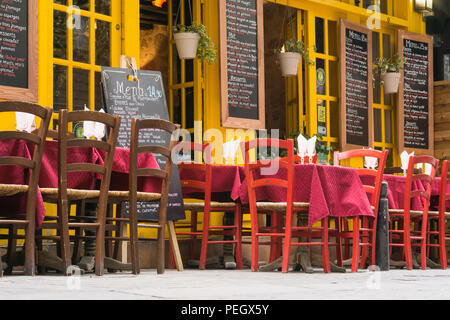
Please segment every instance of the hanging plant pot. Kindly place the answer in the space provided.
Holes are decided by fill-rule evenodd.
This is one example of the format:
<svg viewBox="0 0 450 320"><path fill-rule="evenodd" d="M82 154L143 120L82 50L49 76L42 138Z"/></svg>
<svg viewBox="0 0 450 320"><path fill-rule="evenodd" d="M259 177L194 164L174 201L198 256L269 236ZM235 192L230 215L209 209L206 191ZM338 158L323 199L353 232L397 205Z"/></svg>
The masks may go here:
<svg viewBox="0 0 450 320"><path fill-rule="evenodd" d="M194 59L197 54L197 50L200 37L199 33L193 32L181 32L177 33L174 33L174 39L176 43L177 51L180 59Z"/></svg>
<svg viewBox="0 0 450 320"><path fill-rule="evenodd" d="M301 57L300 53L294 52L280 52L279 54L278 52L278 57L280 64L282 75L283 77L296 76L298 71L299 64Z"/></svg>
<svg viewBox="0 0 450 320"><path fill-rule="evenodd" d="M398 91L399 84L400 78L400 73L394 72L389 72L382 74L381 78L383 82L384 89L384 93L387 94L397 93Z"/></svg>

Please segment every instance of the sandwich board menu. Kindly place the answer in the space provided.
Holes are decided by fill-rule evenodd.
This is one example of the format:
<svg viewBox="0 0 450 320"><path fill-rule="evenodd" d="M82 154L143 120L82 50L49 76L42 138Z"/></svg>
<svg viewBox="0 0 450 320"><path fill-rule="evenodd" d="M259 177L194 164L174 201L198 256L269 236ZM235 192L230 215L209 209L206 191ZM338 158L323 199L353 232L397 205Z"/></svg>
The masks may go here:
<svg viewBox="0 0 450 320"><path fill-rule="evenodd" d="M265 129L264 84L264 60L263 17L263 0L225 0L219 2L220 28L220 56L221 78L221 114L222 126L227 127L251 129Z"/></svg>
<svg viewBox="0 0 450 320"><path fill-rule="evenodd" d="M340 68L340 88L341 92L340 105L340 121L341 125L340 132L340 136L341 150L358 149L364 147L373 147L373 115L372 98L373 94L372 85L372 34L370 30L364 26L342 19L340 21L340 55L341 59Z"/></svg>
<svg viewBox="0 0 450 320"><path fill-rule="evenodd" d="M169 120L169 116L163 83L161 73L156 71L138 70L136 74L137 76L137 81L131 80L134 75L132 69L122 69L107 67L102 67L102 85L106 112L113 115L117 115L121 117L121 126L118 138L117 145L119 147L129 148L131 133L131 121L133 118L146 119L160 119ZM180 181L179 176L178 168L174 162L172 170L167 211L167 221L174 221L185 219L185 215ZM160 145L165 147L169 146L171 135L164 131L158 130L146 131L139 136L140 145ZM138 218L148 220L158 220L159 203L138 203ZM162 170L165 166L166 158L158 154L154 154L155 158Z"/></svg>
<svg viewBox="0 0 450 320"><path fill-rule="evenodd" d="M433 41L432 36L425 35L398 30L398 55L404 59L403 68L401 71L401 79L398 94L398 104L397 113L399 135L399 152L406 150L410 152L414 151L417 154L434 154L434 131L433 108Z"/></svg>
<svg viewBox="0 0 450 320"><path fill-rule="evenodd" d="M24 101L37 102L38 98L37 93L37 86L38 80L37 76L38 68L37 57L38 51L37 16L37 0L0 0L0 99L19 100Z"/></svg>

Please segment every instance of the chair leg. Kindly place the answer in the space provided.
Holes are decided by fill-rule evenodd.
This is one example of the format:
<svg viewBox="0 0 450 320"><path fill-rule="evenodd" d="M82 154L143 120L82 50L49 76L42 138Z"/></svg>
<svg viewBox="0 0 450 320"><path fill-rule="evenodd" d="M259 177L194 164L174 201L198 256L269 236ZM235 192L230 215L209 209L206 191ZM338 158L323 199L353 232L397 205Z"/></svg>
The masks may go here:
<svg viewBox="0 0 450 320"><path fill-rule="evenodd" d="M158 242L157 248L158 246L157 253L157 274L163 274L165 271L165 235L166 223L160 223L160 227L161 226L158 230L158 237L157 244Z"/></svg>
<svg viewBox="0 0 450 320"><path fill-rule="evenodd" d="M0 278L3 277L3 265L1 255L0 253Z"/></svg>
<svg viewBox="0 0 450 320"><path fill-rule="evenodd" d="M30 276L35 276L35 264L36 266L35 259L35 226L33 222L28 224L25 230L25 241L24 250L25 260L24 271L25 275Z"/></svg>
<svg viewBox="0 0 450 320"><path fill-rule="evenodd" d="M330 271L329 253L328 232L328 226L329 222L327 217L322 220L322 243L323 241L322 250L322 257L323 267L324 273L329 273Z"/></svg>
<svg viewBox="0 0 450 320"><path fill-rule="evenodd" d="M293 214L292 211L290 212L286 212L286 222L284 240L283 254L282 265L282 271L283 273L287 273L289 268L290 256L291 241L292 235L292 218Z"/></svg>
<svg viewBox="0 0 450 320"><path fill-rule="evenodd" d="M135 205L132 205L132 201L130 201L129 215L130 241L130 251L132 266L132 273L136 275L140 273L140 263L139 259L137 243L138 239L138 230L137 223L138 225L137 213L137 209ZM158 230L158 240L160 235L160 230Z"/></svg>
<svg viewBox="0 0 450 320"><path fill-rule="evenodd" d="M446 250L445 227L446 229L445 222L445 217L442 215L440 215L439 220L438 226L439 230L439 246L440 260L441 268L445 270L446 268L447 270L447 257Z"/></svg>
<svg viewBox="0 0 450 320"><path fill-rule="evenodd" d="M428 219L426 218L427 219L422 219L421 236L421 266L422 270L426 270L427 264L426 265L427 249L427 231L429 227Z"/></svg>
<svg viewBox="0 0 450 320"><path fill-rule="evenodd" d="M203 223L203 229L201 246L200 259L199 269L202 270L206 269L206 264L207 250L209 238L210 215L210 213L209 208L205 208Z"/></svg>
<svg viewBox="0 0 450 320"><path fill-rule="evenodd" d="M193 234L192 236L191 234L190 245L190 251L189 256L191 260L194 260L195 259L197 243L197 235ZM196 211L191 211L191 232L197 232L198 214Z"/></svg>
<svg viewBox="0 0 450 320"><path fill-rule="evenodd" d="M336 232L335 236L336 242L336 254L337 264L339 267L343 267L342 245L342 239L340 234L342 230L342 223L341 218L337 217L336 219L335 217L335 226Z"/></svg>
<svg viewBox="0 0 450 320"><path fill-rule="evenodd" d="M412 262L412 251L411 247L410 230L410 223L404 221L403 224L404 231L403 240L404 244L403 249L405 257L406 269L411 270L412 270L413 267Z"/></svg>
<svg viewBox="0 0 450 320"><path fill-rule="evenodd" d="M358 271L358 267L360 255L360 241L359 222L359 218L360 217L357 216L353 217L353 231L352 244L353 248L352 255L352 272L356 272Z"/></svg>
<svg viewBox="0 0 450 320"><path fill-rule="evenodd" d="M184 269L181 255L176 234L174 222L172 221L167 221L167 224L169 236L169 249L170 255L171 255L177 270L179 271L183 271Z"/></svg>
<svg viewBox="0 0 450 320"><path fill-rule="evenodd" d="M7 257L8 259L7 264L8 266L5 272L5 274L9 275L12 274L13 269L14 265L14 259L16 254L17 244L16 234L17 232L17 228L14 224L9 227L8 242Z"/></svg>
<svg viewBox="0 0 450 320"><path fill-rule="evenodd" d="M242 230L241 232L242 220L241 209L239 205L236 205L235 212L234 222L235 230L235 237L234 237L236 242L235 249L235 253L236 265L237 269L243 269L242 248Z"/></svg>
<svg viewBox="0 0 450 320"><path fill-rule="evenodd" d="M359 268L363 270L366 266L366 260L368 257L369 246L365 245L361 247L361 255ZM366 243L370 243L369 239L370 235L369 235L368 231L364 231L362 235L362 237L361 242ZM368 221L367 217L361 217L361 223L363 228L366 229L368 228Z"/></svg>

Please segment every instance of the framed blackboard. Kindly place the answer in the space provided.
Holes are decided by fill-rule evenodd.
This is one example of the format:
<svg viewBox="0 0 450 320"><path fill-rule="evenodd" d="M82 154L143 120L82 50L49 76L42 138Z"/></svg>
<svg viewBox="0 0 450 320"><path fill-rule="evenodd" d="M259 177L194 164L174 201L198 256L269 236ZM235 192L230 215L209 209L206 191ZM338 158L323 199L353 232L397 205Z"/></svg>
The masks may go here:
<svg viewBox="0 0 450 320"><path fill-rule="evenodd" d="M342 151L353 149L359 149L363 147L373 147L373 107L372 103L373 99L372 70L372 34L370 29L358 24L342 19L340 19L340 125L340 142Z"/></svg>
<svg viewBox="0 0 450 320"><path fill-rule="evenodd" d="M5 0L0 0L0 40L1 45L0 50L0 99L15 100L34 102L38 102L38 35L37 31L38 5L38 0L21 0L17 1Z"/></svg>
<svg viewBox="0 0 450 320"><path fill-rule="evenodd" d="M221 119L223 127L254 129L265 129L264 64L263 0L219 0L220 34L221 101Z"/></svg>
<svg viewBox="0 0 450 320"><path fill-rule="evenodd" d="M401 72L401 79L398 94L398 106L397 110L399 147L399 153L406 151L421 154L434 155L434 128L433 105L433 40L432 36L420 34L399 30L397 37L397 47L399 55L404 59L404 68Z"/></svg>
<svg viewBox="0 0 450 320"><path fill-rule="evenodd" d="M106 110L109 114L121 116L121 126L117 143L117 147L129 148L131 133L131 118L148 119L148 118L170 120L166 100L161 72L141 70L137 71L138 81L130 80L134 72L130 69L122 69L106 67L102 67L102 85ZM175 163L173 166L169 194L169 206L167 212L167 221L175 221L185 219L185 214L180 181L179 176L178 168ZM147 143L153 145L169 146L171 136L167 132L156 130L141 134L140 139L140 145ZM150 220L157 220L158 216L159 204L153 203L138 203L138 215L139 219ZM156 159L161 168L164 168L166 159L163 155L155 154Z"/></svg>

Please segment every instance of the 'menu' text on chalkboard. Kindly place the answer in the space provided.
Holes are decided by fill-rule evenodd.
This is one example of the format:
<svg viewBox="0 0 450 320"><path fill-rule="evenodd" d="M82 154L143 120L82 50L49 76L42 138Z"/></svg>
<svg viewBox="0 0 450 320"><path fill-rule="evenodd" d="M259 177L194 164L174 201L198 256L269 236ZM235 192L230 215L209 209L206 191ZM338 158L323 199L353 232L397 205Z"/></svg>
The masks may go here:
<svg viewBox="0 0 450 320"><path fill-rule="evenodd" d="M346 29L345 52L345 71L346 79L345 83L346 109L346 135L347 143L356 145L365 146L369 146L369 118L368 95L368 39L366 34L349 29Z"/></svg>
<svg viewBox="0 0 450 320"><path fill-rule="evenodd" d="M21 88L28 88L28 0L0 0L0 85Z"/></svg>
<svg viewBox="0 0 450 320"><path fill-rule="evenodd" d="M429 48L427 43L404 39L403 48L403 55L405 60L404 65L404 89L403 93L404 103L404 146L408 148L429 149L429 105L428 80L429 76L428 71L429 65L428 58L428 52Z"/></svg>

